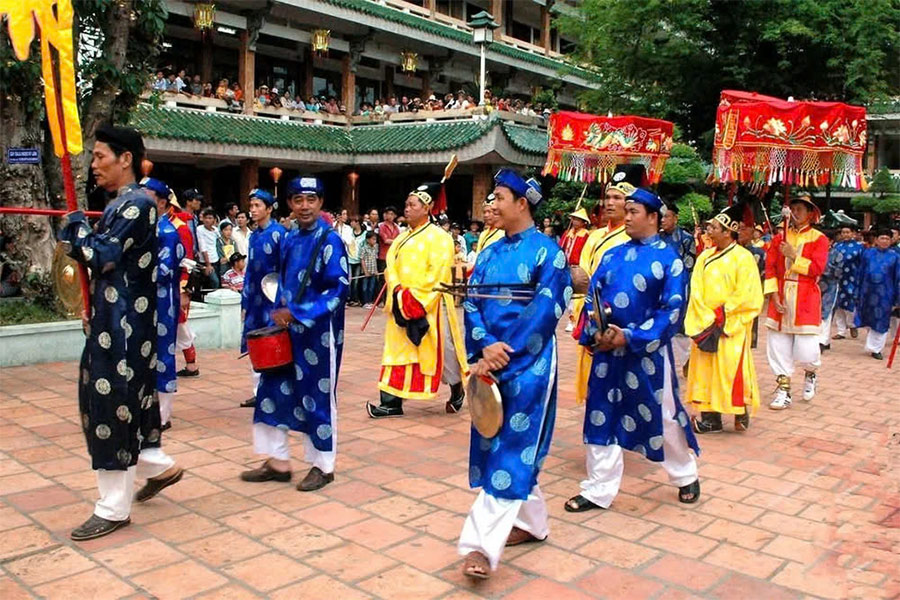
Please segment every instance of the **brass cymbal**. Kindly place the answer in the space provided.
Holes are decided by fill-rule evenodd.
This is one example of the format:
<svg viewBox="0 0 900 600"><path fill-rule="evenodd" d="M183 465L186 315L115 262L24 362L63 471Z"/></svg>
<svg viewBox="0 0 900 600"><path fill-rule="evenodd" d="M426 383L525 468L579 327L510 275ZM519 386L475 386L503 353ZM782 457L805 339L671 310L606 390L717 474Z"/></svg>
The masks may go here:
<svg viewBox="0 0 900 600"><path fill-rule="evenodd" d="M69 313L73 315L80 315L83 309L83 303L80 270L77 263L66 254L63 244L57 244L54 254L51 267L51 275L55 291L60 301Z"/></svg>

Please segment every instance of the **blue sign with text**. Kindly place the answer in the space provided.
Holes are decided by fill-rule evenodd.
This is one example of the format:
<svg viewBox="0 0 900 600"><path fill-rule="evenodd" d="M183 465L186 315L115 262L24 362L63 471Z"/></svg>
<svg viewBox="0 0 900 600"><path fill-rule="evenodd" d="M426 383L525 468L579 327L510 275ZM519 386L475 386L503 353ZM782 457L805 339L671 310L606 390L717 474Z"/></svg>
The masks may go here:
<svg viewBox="0 0 900 600"><path fill-rule="evenodd" d="M11 147L7 149L7 163L11 165L14 164L40 164L40 149L36 147Z"/></svg>

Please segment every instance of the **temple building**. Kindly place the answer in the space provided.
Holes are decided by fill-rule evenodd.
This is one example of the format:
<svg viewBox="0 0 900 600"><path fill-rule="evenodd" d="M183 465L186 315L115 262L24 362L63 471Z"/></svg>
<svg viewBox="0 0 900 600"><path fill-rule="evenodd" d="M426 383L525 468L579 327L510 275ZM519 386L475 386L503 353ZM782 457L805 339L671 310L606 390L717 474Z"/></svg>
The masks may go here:
<svg viewBox="0 0 900 600"><path fill-rule="evenodd" d="M269 173L272 166L282 169L281 186L297 173L316 173L327 182L326 207L346 207L351 213L403 202L408 191L424 180L438 180L449 157L455 153L461 163L448 185L449 214L456 219L479 218L481 202L490 190L492 173L501 165L540 167L548 147L544 108L536 99L551 96L561 108L575 108L579 92L599 86L598 74L573 64L564 57L571 44L551 25L554 14L575 11L574 0L221 0L214 3L169 0L164 50L158 67L166 73L185 70L216 90L225 78L231 87L236 80L245 96L242 105L222 99L185 93L149 92L130 120L142 131L155 174L179 189L197 186L214 205L244 200L252 187L276 187ZM271 95L331 100L342 108L332 113L261 105L252 99L263 85ZM417 111L381 113L370 108L393 97L398 103L419 99L424 106ZM469 97L466 108L428 110L429 99L461 98ZM483 61L486 91L498 94L479 107ZM499 106L502 97L510 106Z"/></svg>

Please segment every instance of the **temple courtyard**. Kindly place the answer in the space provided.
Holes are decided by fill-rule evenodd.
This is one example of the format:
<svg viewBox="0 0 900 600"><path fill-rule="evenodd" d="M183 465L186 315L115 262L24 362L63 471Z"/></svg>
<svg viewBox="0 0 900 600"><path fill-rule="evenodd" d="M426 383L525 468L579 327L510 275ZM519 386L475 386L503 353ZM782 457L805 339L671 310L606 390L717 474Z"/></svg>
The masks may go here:
<svg viewBox="0 0 900 600"><path fill-rule="evenodd" d="M546 542L509 548L491 580L475 584L462 577L455 542L475 493L467 484L469 416L444 414L443 402L408 402L404 419L369 420L363 403L376 399L384 317L380 312L362 333L363 309L349 309L339 390L338 461L335 481L318 492L300 493L293 487L307 469L297 440L293 484L241 482L238 473L257 463L250 442L252 412L237 405L249 395L249 364L234 351L200 351L200 378L179 380L172 429L164 434L163 447L187 470L183 481L133 510L131 525L107 537L78 545L68 540L69 531L90 515L97 491L79 424L76 395L77 364L61 363L2 369L0 384L0 598L155 598L440 599L490 598L567 600L581 598L680 600L899 598L900 588L900 363L891 370L863 353L863 339L836 341L824 356L818 395L810 404L799 400L802 374L795 378L794 407L781 413L765 408L775 383L765 359L764 332L755 356L764 405L746 434L734 434L727 418L725 434L700 436L702 497L696 505L680 505L661 468L629 453L623 489L609 511L564 512L564 500L578 492L585 465L581 437L583 409L575 404L573 392L574 341L560 329L559 407L553 445L539 480L551 512L551 534Z"/></svg>

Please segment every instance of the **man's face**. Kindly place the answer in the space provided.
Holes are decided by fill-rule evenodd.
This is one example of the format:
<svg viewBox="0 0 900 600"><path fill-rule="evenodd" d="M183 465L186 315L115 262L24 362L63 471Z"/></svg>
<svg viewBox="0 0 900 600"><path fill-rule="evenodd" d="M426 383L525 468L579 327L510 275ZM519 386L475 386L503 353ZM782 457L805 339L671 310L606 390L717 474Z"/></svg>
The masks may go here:
<svg viewBox="0 0 900 600"><path fill-rule="evenodd" d="M307 228L313 225L320 216L323 199L316 194L312 193L306 193L302 194L296 194L291 197L289 201L292 212L300 227Z"/></svg>
<svg viewBox="0 0 900 600"><path fill-rule="evenodd" d="M624 222L626 233L631 237L637 239L643 239L652 235L658 230L658 222L657 218L648 213L645 206L637 202L629 202L623 207L624 213Z"/></svg>
<svg viewBox="0 0 900 600"><path fill-rule="evenodd" d="M900 229L892 229L891 232L892 232L891 239L892 243L895 244L900 243Z"/></svg>
<svg viewBox="0 0 900 600"><path fill-rule="evenodd" d="M662 217L661 222L662 230L667 233L671 233L675 228L677 224L677 214L672 211L667 211L665 215Z"/></svg>
<svg viewBox="0 0 900 600"><path fill-rule="evenodd" d="M186 205L192 212L198 212L201 208L202 203L200 199L196 198L191 199L187 200Z"/></svg>
<svg viewBox="0 0 900 600"><path fill-rule="evenodd" d="M111 192L117 190L125 177L125 173L131 170L131 164L132 156L130 152L124 152L118 158L107 143L97 141L94 146L91 167L97 185Z"/></svg>
<svg viewBox="0 0 900 600"><path fill-rule="evenodd" d="M809 222L811 215L811 211L808 205L802 202L795 202L790 205L790 210L795 224L798 228L805 225Z"/></svg>
<svg viewBox="0 0 900 600"><path fill-rule="evenodd" d="M259 223L265 220L271 213L271 208L266 206L265 202L257 198L252 198L249 203L250 217L255 223Z"/></svg>
<svg viewBox="0 0 900 600"><path fill-rule="evenodd" d="M880 249L885 250L890 247L892 240L892 236L885 234L875 237L875 246Z"/></svg>
<svg viewBox="0 0 900 600"><path fill-rule="evenodd" d="M228 216L233 220L235 219L239 209L238 208L237 206L231 206L228 212Z"/></svg>
<svg viewBox="0 0 900 600"><path fill-rule="evenodd" d="M726 230L722 224L715 220L711 220L707 226L707 234L715 245L720 248L727 245L731 238L730 233Z"/></svg>
<svg viewBox="0 0 900 600"><path fill-rule="evenodd" d="M209 229L214 228L215 224L215 216L211 214L207 214L202 217L203 224Z"/></svg>
<svg viewBox="0 0 900 600"><path fill-rule="evenodd" d="M410 224L417 226L427 218L428 214L428 205L424 204L417 196L409 195L406 200L404 210L404 215ZM385 213L385 219L389 222L393 222L393 214L390 210Z"/></svg>
<svg viewBox="0 0 900 600"><path fill-rule="evenodd" d="M340 223L344 224L348 222L348 212L346 209L342 209L339 216Z"/></svg>
<svg viewBox="0 0 900 600"><path fill-rule="evenodd" d="M241 258L243 259L236 260L233 267L236 271L240 272L244 271L245 267L245 259Z"/></svg>
<svg viewBox="0 0 900 600"><path fill-rule="evenodd" d="M162 215L166 214L167 210L168 202L166 198L161 198L156 192L149 190L146 191L155 199L157 208L157 214Z"/></svg>
<svg viewBox="0 0 900 600"><path fill-rule="evenodd" d="M393 223L396 217L396 214L391 210L389 210L384 213L384 217L385 221L389 223ZM407 214L407 218L409 219L409 217Z"/></svg>
<svg viewBox="0 0 900 600"><path fill-rule="evenodd" d="M378 211L373 209L369 213L369 218L371 223L373 224L377 224L379 216L378 215Z"/></svg>
<svg viewBox="0 0 900 600"><path fill-rule="evenodd" d="M852 230L848 227L842 227L839 233L839 241L847 241L852 239L853 234Z"/></svg>
<svg viewBox="0 0 900 600"><path fill-rule="evenodd" d="M608 220L617 223L621 222L625 217L626 213L625 208L625 196L621 191L611 189L606 192L604 200L604 212Z"/></svg>
<svg viewBox="0 0 900 600"><path fill-rule="evenodd" d="M739 244L746 246L753 241L754 233L754 228L742 223L740 226L738 233L738 240Z"/></svg>
<svg viewBox="0 0 900 600"><path fill-rule="evenodd" d="M478 224L474 222L473 221L470 225L470 231L474 233L476 233L478 230Z"/></svg>
<svg viewBox="0 0 900 600"><path fill-rule="evenodd" d="M585 227L585 223L579 218L574 217L570 217L570 226L573 230L577 232Z"/></svg>
<svg viewBox="0 0 900 600"><path fill-rule="evenodd" d="M493 191L495 198L493 205L493 214L496 227L503 229L508 229L510 224L515 222L523 208L520 201L510 189L504 186L497 186Z"/></svg>
<svg viewBox="0 0 900 600"><path fill-rule="evenodd" d="M236 222L238 226L238 227L242 228L246 226L247 224L247 217L244 213L240 212L236 217Z"/></svg>
<svg viewBox="0 0 900 600"><path fill-rule="evenodd" d="M221 231L222 238L226 240L230 240L232 235L232 231L233 227L227 225L222 227L220 231Z"/></svg>
<svg viewBox="0 0 900 600"><path fill-rule="evenodd" d="M376 236L372 235L374 236L367 236L366 241L366 243L370 246L375 246L377 241Z"/></svg>

